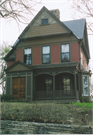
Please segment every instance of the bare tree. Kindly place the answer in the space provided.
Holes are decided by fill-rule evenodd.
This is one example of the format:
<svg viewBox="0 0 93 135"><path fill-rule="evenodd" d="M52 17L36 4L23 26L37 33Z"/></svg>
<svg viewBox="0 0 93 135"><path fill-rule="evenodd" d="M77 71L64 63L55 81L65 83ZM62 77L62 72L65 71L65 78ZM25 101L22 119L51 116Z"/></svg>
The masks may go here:
<svg viewBox="0 0 93 135"><path fill-rule="evenodd" d="M88 20L89 20L87 24L89 32L90 30L92 35L93 33L93 0L69 0L67 1L72 2L72 8L76 10L73 11L75 11L74 14L75 16L77 12L81 14L78 15L82 18L88 18Z"/></svg>
<svg viewBox="0 0 93 135"><path fill-rule="evenodd" d="M41 3L42 0L0 0L0 18L4 18L8 19L12 18L12 19L16 20L17 24L19 22L25 23L28 18L28 15L31 15L29 16L33 15L33 13L35 10L35 6Z"/></svg>

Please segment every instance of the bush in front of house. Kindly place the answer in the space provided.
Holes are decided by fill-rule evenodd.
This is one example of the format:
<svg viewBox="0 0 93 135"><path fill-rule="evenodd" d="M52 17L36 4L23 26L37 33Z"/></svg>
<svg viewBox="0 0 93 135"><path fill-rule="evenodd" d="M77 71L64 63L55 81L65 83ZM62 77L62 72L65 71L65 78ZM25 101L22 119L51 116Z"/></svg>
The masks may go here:
<svg viewBox="0 0 93 135"><path fill-rule="evenodd" d="M10 102L8 101L13 100L13 96L12 95L8 95L5 94L1 95L1 102L4 101L4 102L6 101Z"/></svg>
<svg viewBox="0 0 93 135"><path fill-rule="evenodd" d="M92 103L92 101L87 99L83 97L80 97L80 102L83 103Z"/></svg>

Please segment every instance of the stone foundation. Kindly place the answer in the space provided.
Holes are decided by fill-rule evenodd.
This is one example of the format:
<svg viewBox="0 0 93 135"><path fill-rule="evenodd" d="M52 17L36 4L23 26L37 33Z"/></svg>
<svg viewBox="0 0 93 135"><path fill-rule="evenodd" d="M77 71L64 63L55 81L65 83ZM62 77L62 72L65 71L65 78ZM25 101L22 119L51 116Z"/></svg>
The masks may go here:
<svg viewBox="0 0 93 135"><path fill-rule="evenodd" d="M44 123L29 122L23 121L17 121L5 120L1 120L1 134L92 134L93 132L93 128L88 126L76 126L61 124Z"/></svg>

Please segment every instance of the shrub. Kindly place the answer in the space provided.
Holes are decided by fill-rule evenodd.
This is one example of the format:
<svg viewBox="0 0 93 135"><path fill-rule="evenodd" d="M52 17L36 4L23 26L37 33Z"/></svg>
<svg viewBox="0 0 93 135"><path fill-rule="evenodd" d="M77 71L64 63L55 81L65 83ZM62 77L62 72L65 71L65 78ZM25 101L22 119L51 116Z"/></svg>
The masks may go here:
<svg viewBox="0 0 93 135"><path fill-rule="evenodd" d="M91 103L92 101L87 99L83 97L80 97L80 102L83 103Z"/></svg>
<svg viewBox="0 0 93 135"><path fill-rule="evenodd" d="M7 96L9 95L4 94L2 95L1 96L1 102L4 101L4 102L7 101L13 100L13 96L11 95Z"/></svg>

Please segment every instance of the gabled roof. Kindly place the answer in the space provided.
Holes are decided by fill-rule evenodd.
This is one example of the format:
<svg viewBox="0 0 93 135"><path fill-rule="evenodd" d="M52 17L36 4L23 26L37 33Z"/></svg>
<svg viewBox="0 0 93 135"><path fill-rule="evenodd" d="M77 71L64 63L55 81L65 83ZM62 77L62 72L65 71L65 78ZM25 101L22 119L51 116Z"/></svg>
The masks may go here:
<svg viewBox="0 0 93 135"><path fill-rule="evenodd" d="M21 38L24 34L29 28L30 26L31 28L31 26L39 15L41 14L41 12L45 11L49 13L54 19L68 30L68 32L72 32L75 37L77 37L77 39L83 39L84 34L84 30L86 21L85 19L81 19L68 21L61 22L55 15L52 15L54 14L45 7L43 7L38 13L35 17L23 31L19 37L14 44L13 47L17 47L16 46L19 42Z"/></svg>
<svg viewBox="0 0 93 135"><path fill-rule="evenodd" d="M86 21L85 19L81 19L68 21L61 22L55 15L52 15L54 14L45 7L43 7L38 13L35 17L23 31L19 37L14 44L13 47L17 47L16 46L19 42L24 33L30 28L28 27L32 27L31 26L34 22L37 17L42 13L40 12L46 11L59 23L63 26L69 31L67 32L72 32L75 37L77 37L77 39L83 39L84 34L84 30Z"/></svg>
<svg viewBox="0 0 93 135"><path fill-rule="evenodd" d="M67 21L63 22L72 32L78 39L83 39L84 34L84 30L86 21L85 19L77 19L79 20L75 20Z"/></svg>
<svg viewBox="0 0 93 135"><path fill-rule="evenodd" d="M14 71L12 72L16 71L14 72L19 71L25 71L29 70L32 71L33 69L33 68L27 65L26 64L19 61L16 62L10 66L4 71L9 72L11 72ZM17 68L17 66L18 66L18 67Z"/></svg>

